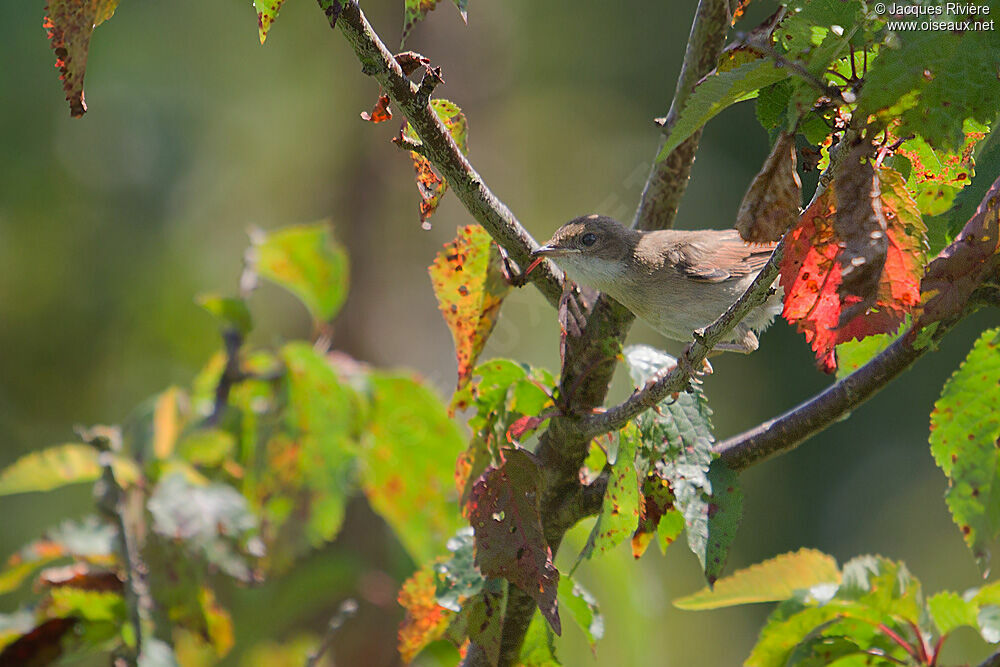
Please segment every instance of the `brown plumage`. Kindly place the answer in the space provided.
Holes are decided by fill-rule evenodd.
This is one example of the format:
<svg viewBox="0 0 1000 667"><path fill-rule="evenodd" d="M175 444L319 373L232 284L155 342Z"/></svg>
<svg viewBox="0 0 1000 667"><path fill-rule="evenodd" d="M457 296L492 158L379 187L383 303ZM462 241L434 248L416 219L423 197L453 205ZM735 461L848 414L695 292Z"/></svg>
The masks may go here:
<svg viewBox="0 0 1000 667"><path fill-rule="evenodd" d="M665 230L644 232L627 228L611 218L593 215L574 219L558 229L549 241L534 254L552 257L574 280L604 292L622 304L666 337L683 341L690 340L693 331L711 324L744 292L767 262L775 244L750 245L743 241L736 230ZM758 345L756 333L766 328L781 309L780 287L765 304L752 311L732 331L731 337L715 348L747 352L755 350Z"/></svg>

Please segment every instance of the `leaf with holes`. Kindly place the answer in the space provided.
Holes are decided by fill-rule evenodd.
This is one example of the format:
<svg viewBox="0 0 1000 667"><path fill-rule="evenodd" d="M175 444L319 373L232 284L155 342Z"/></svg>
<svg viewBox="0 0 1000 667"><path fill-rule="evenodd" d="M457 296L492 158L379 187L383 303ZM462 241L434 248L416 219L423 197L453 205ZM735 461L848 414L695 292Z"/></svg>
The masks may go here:
<svg viewBox="0 0 1000 667"><path fill-rule="evenodd" d="M840 584L840 572L833 557L812 549L801 549L796 552L783 554L741 570L717 581L713 588L705 588L698 592L672 601L678 609L692 610L713 609L752 603L780 601L790 598L796 590L808 589L821 584Z"/></svg>
<svg viewBox="0 0 1000 667"><path fill-rule="evenodd" d="M500 467L491 467L476 481L470 502L470 522L474 528L476 540L476 563L485 576L505 578L533 598L542 614L557 634L562 634L557 605L557 590L559 574L552 562L552 554L543 534L539 512L538 490L541 480L541 472L533 455L522 449L504 449L505 461Z"/></svg>
<svg viewBox="0 0 1000 667"><path fill-rule="evenodd" d="M348 258L345 250L334 238L328 220L312 224L287 227L270 233L257 235L252 239L256 256L256 269L259 274L295 294L304 304L317 322L328 321L336 315L346 298L348 277Z"/></svg>
<svg viewBox="0 0 1000 667"><path fill-rule="evenodd" d="M454 339L458 368L457 390L462 389L470 380L474 365L497 321L502 302L510 287L503 277L499 252L487 231L479 225L470 225L459 229L456 238L444 246L429 269L432 284L440 309Z"/></svg>
<svg viewBox="0 0 1000 667"><path fill-rule="evenodd" d="M955 522L982 570L986 571L990 542L1000 535L1000 388L1000 327L983 332L960 367L946 383L931 415L931 453L949 481L946 501Z"/></svg>
<svg viewBox="0 0 1000 667"><path fill-rule="evenodd" d="M974 214L954 241L929 264L921 284L923 305L918 325L923 327L956 314L963 309L972 293L1000 264L1000 178L997 178Z"/></svg>
<svg viewBox="0 0 1000 667"><path fill-rule="evenodd" d="M45 9L44 27L56 58L55 66L60 70L60 76L72 116L81 117L87 110L83 86L91 36L94 29L113 15L120 0L48 0Z"/></svg>
<svg viewBox="0 0 1000 667"><path fill-rule="evenodd" d="M959 192L972 181L976 173L974 156L976 147L988 135L989 127L971 120L964 121L963 130L965 140L961 148L954 152L932 148L922 137L914 136L906 140L896 151L896 156L904 157L909 167L907 188L914 198L922 215L931 216L942 214L949 210Z"/></svg>
<svg viewBox="0 0 1000 667"><path fill-rule="evenodd" d="M416 182L421 201L419 206L421 223L424 229L430 229L429 219L436 210L447 188L447 183L436 173L428 159L419 153L411 150L411 156L416 174ZM435 99L430 101L432 108L440 119L462 153L467 153L468 149L467 143L468 127L466 118L459 106L445 99ZM408 122L402 134L409 139L420 143L420 139Z"/></svg>

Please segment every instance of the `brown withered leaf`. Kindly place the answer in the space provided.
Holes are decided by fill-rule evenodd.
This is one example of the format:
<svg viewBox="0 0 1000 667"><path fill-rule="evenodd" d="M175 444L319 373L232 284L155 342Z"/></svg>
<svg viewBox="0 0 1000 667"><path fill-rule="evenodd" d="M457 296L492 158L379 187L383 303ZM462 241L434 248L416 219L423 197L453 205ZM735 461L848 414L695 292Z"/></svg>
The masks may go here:
<svg viewBox="0 0 1000 667"><path fill-rule="evenodd" d="M741 203L737 217L736 226L742 238L748 242L761 243L778 240L798 219L801 202L801 182L796 171L795 135L783 132L778 137L770 154L759 172L754 178Z"/></svg>
<svg viewBox="0 0 1000 667"><path fill-rule="evenodd" d="M420 54L413 51L405 51L395 55L394 58L401 68L405 76L409 76L420 67L429 65L430 59Z"/></svg>
<svg viewBox="0 0 1000 667"><path fill-rule="evenodd" d="M381 92L371 112L361 112L361 118L366 121L374 123L380 123L392 119L392 113L389 107L389 96L383 92Z"/></svg>
<svg viewBox="0 0 1000 667"><path fill-rule="evenodd" d="M973 215L953 242L942 251L929 265L921 283L922 313L917 325L923 327L946 318L961 311L974 290L989 276L1000 269L1000 178L996 179Z"/></svg>
<svg viewBox="0 0 1000 667"><path fill-rule="evenodd" d="M834 228L841 247L837 260L841 267L841 281L837 289L842 303L853 302L841 312L838 328L874 304L885 263L888 249L887 224L882 208L879 180L870 160L874 148L869 141L862 141L853 146L837 170L833 184L836 201L836 214L834 218ZM857 297L858 302L850 298Z"/></svg>
<svg viewBox="0 0 1000 667"><path fill-rule="evenodd" d="M112 16L118 4L118 0L49 0L46 5L43 24L56 58L55 66L58 68L72 117L82 117L87 109L83 87L90 41L94 28Z"/></svg>

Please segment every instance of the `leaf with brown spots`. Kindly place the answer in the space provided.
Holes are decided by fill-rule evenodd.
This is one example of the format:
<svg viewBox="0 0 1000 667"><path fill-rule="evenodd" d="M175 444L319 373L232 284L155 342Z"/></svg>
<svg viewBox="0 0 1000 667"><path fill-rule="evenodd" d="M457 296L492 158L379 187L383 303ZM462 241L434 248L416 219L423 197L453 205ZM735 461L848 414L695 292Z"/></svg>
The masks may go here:
<svg viewBox="0 0 1000 667"><path fill-rule="evenodd" d="M631 422L617 435L617 450L611 469L600 512L578 561L590 557L595 553L602 554L606 553L618 545L637 530L640 514L640 503L639 482L635 464L636 451L640 443L640 433L635 424Z"/></svg>
<svg viewBox="0 0 1000 667"><path fill-rule="evenodd" d="M562 633L557 602L559 574L552 561L552 552L545 540L540 518L538 492L541 481L540 467L532 454L524 449L503 449L507 460L499 467L491 467L476 481L470 502L470 520L475 532L476 544L475 562L485 576L505 578L533 598L538 605L540 611L557 635Z"/></svg>
<svg viewBox="0 0 1000 667"><path fill-rule="evenodd" d="M510 288L503 276L501 256L487 231L479 225L471 225L459 228L456 238L445 245L429 268L432 284L440 309L451 332L455 345L458 368L457 390L461 389L469 382L474 365L497 321L502 302Z"/></svg>
<svg viewBox="0 0 1000 667"><path fill-rule="evenodd" d="M435 172L428 159L415 151L410 151L416 175L416 182L421 201L419 206L421 223L424 229L430 229L429 219L436 210L447 188L447 183ZM430 102L433 109L445 126L452 138L463 153L467 153L467 120L460 108L452 102L442 99L435 99ZM419 143L420 139L408 123L402 132L404 137Z"/></svg>
<svg viewBox="0 0 1000 667"><path fill-rule="evenodd" d="M1000 533L1000 327L984 331L962 364L946 383L931 415L930 434L931 453L948 479L946 501L953 518L984 575L988 576L989 545Z"/></svg>
<svg viewBox="0 0 1000 667"><path fill-rule="evenodd" d="M801 182L796 171L795 135L783 132L777 138L770 154L759 172L754 178L741 203L735 225L743 239L749 242L762 243L778 240L798 219L801 202Z"/></svg>
<svg viewBox="0 0 1000 667"><path fill-rule="evenodd" d="M650 542L660 531L661 520L667 517L672 526L677 528L676 532L670 540L661 540L661 545L665 546L674 540L683 529L683 518L679 511L674 507L674 498L667 483L663 480L656 476L648 476L644 482L640 505L640 520L631 541L633 557L637 559L644 554Z"/></svg>
<svg viewBox="0 0 1000 667"><path fill-rule="evenodd" d="M923 305L918 325L923 327L956 314L963 309L972 293L984 280L1000 269L1000 178L997 178L974 214L954 241L929 264L921 285Z"/></svg>
<svg viewBox="0 0 1000 667"><path fill-rule="evenodd" d="M254 0L254 5L257 12L260 44L264 44L271 25L276 21L279 12L284 0Z"/></svg>
<svg viewBox="0 0 1000 667"><path fill-rule="evenodd" d="M56 58L55 66L60 70L60 76L72 116L81 117L87 110L83 86L91 36L94 28L113 15L119 0L48 0L45 9L46 14L43 24Z"/></svg>
<svg viewBox="0 0 1000 667"><path fill-rule="evenodd" d="M896 155L904 158L909 167L907 187L916 201L922 215L931 216L946 212L951 206L956 196L975 177L975 162L974 155L976 147L987 135L989 128L968 118L964 124L965 142L959 150L952 152L941 149L935 150L920 136L908 138L896 151ZM892 141L891 133L887 140Z"/></svg>

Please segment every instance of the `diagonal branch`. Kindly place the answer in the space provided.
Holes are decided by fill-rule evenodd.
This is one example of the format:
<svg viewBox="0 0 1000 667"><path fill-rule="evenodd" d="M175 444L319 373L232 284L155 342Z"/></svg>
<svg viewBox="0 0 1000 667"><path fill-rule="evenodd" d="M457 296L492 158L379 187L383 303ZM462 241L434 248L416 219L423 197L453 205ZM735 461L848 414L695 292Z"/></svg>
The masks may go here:
<svg viewBox="0 0 1000 667"><path fill-rule="evenodd" d="M456 144L443 124L428 103L429 91L423 90L407 78L391 53L370 25L355 0L349 0L339 13L326 12L332 27L339 27L351 45L362 65L363 72L373 77L405 115L424 145L423 153L441 174L469 212L523 269L531 262L530 253L539 247L537 243L518 221L508 207L495 196ZM528 276L550 303L557 307L562 290L562 273L550 262L544 262ZM320 7L326 9L332 0L318 0Z"/></svg>
<svg viewBox="0 0 1000 667"><path fill-rule="evenodd" d="M919 333L912 328L888 347L855 372L832 385L819 394L780 416L765 422L745 432L717 444L714 449L732 470L741 470L781 453L791 450L813 435L823 430L869 399L927 352L935 348L938 341L963 317L964 313L948 321L940 322L934 331L930 342L924 341L919 347L915 345Z"/></svg>

